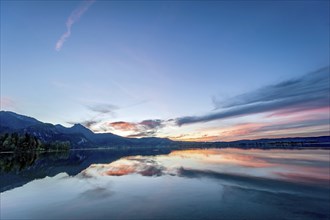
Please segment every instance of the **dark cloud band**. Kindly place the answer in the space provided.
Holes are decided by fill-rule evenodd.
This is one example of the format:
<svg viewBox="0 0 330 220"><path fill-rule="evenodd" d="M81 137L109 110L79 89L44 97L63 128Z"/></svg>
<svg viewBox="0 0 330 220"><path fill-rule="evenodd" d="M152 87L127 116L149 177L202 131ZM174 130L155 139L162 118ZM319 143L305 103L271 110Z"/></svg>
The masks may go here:
<svg viewBox="0 0 330 220"><path fill-rule="evenodd" d="M176 124L180 126L186 124L205 122L227 118L253 114L267 112L282 110L289 112L296 112L325 107L329 107L329 94L330 90L329 73L329 66L305 75L300 78L287 81L274 85L264 87L260 89L241 95L232 98L223 102L219 102L215 101L218 109L222 106L222 111L214 112L200 116L193 116L181 117L176 119Z"/></svg>

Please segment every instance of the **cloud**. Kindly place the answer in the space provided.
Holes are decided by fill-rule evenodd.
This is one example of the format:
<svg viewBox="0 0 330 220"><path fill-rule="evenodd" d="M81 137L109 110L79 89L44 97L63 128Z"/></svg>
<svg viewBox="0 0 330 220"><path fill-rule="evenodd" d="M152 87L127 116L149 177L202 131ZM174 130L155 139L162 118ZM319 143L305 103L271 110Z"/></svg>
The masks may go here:
<svg viewBox="0 0 330 220"><path fill-rule="evenodd" d="M117 130L128 131L138 131L137 126L135 123L126 122L122 121L117 121L119 122L112 122L108 124L113 128Z"/></svg>
<svg viewBox="0 0 330 220"><path fill-rule="evenodd" d="M119 109L119 107L115 105L109 104L97 104L95 105L89 105L86 107L90 110L95 112L104 114L109 113L113 113L113 111Z"/></svg>
<svg viewBox="0 0 330 220"><path fill-rule="evenodd" d="M290 99L306 95L310 96L307 98L317 98L322 97L329 92L329 67L326 67L311 73L305 75L299 78L295 79L288 80L274 85L266 86L257 90L244 94L237 96L232 99L228 99L221 103L221 102L215 100L216 108L227 107L233 107L245 105L253 103L274 101L275 100Z"/></svg>
<svg viewBox="0 0 330 220"><path fill-rule="evenodd" d="M146 137L150 137L155 136L155 135L157 132L157 130L152 130L150 131L145 131L137 133L132 134L127 136L129 138L137 138Z"/></svg>
<svg viewBox="0 0 330 220"><path fill-rule="evenodd" d="M87 120L79 122L71 122L73 121L65 122L72 125L79 124L80 124L88 128L90 128L94 125L98 124L100 121L101 120L89 119L91 120Z"/></svg>
<svg viewBox="0 0 330 220"><path fill-rule="evenodd" d="M319 108L328 107L329 105L329 92L330 88L329 75L329 66L305 75L299 78L286 81L274 85L266 86L257 90L228 99L222 102L215 100L216 108L218 111L221 107L221 111L214 112L200 116L191 116L181 117L176 119L176 124L180 126L186 124L205 122L239 116L275 111L283 111L295 113L296 112Z"/></svg>
<svg viewBox="0 0 330 220"><path fill-rule="evenodd" d="M297 174L293 175L277 172L278 173L273 173L283 178L281 179L275 179L242 175L232 172L218 172L210 170L198 170L194 169L180 168L178 176L182 177L191 178L209 178L216 179L224 183L241 188L245 189L270 192L274 192L276 193L285 191L287 193L315 194L315 190L314 193L315 187L310 187L305 184L300 183L311 183L323 186L328 186L328 179L323 178L311 177L304 176L303 174ZM320 191L324 190L322 188L318 188L317 195L323 197Z"/></svg>
<svg viewBox="0 0 330 220"><path fill-rule="evenodd" d="M142 126L147 129L153 129L163 127L163 121L158 119L154 120L145 120L139 123Z"/></svg>
<svg viewBox="0 0 330 220"><path fill-rule="evenodd" d="M82 4L71 13L66 22L66 27L67 29L65 33L63 33L59 40L57 42L55 46L55 50L57 51L61 50L62 47L65 41L70 37L71 33L71 29L74 23L76 23L80 18L88 9L95 1L96 0L86 0L82 2Z"/></svg>
<svg viewBox="0 0 330 220"><path fill-rule="evenodd" d="M165 121L158 119L150 119L148 120L144 120L140 122L136 123L132 122L128 122L120 121L108 123L108 127L113 130L122 131L129 131L133 132L126 137L143 137L154 136L157 132L157 131L165 126Z"/></svg>
<svg viewBox="0 0 330 220"><path fill-rule="evenodd" d="M133 123L121 121L108 123L107 118L110 114L110 116L115 117L115 111L121 109L130 107L136 105L142 104L142 102L137 103L123 107L111 104L105 103L95 103L83 104L87 109L93 112L93 116L89 119L78 122L66 122L70 124L75 124L79 123L92 130L95 132L112 132L113 130L128 131L132 131L139 132L142 127L146 129L152 129L158 127L160 122L149 120L142 121L141 123Z"/></svg>
<svg viewBox="0 0 330 220"><path fill-rule="evenodd" d="M254 132L274 131L275 131L291 129L303 128L312 127L316 126L329 125L329 119L313 119L311 120L302 121L294 122L290 122L278 124L263 126L254 130Z"/></svg>
<svg viewBox="0 0 330 220"><path fill-rule="evenodd" d="M91 126L95 125L101 121L99 120L87 120L82 122L81 123L81 124L88 128L93 127Z"/></svg>
<svg viewBox="0 0 330 220"><path fill-rule="evenodd" d="M85 105L88 109L94 112L101 114L105 114L109 113L114 114L115 109L116 110L133 107L139 105L140 105L146 102L145 100L143 101L137 102L129 105L123 106L119 106L111 104L104 103L100 103L94 104L96 103L90 104Z"/></svg>
<svg viewBox="0 0 330 220"><path fill-rule="evenodd" d="M314 117L308 118L302 118L298 117L290 118L286 118L285 120L277 122L277 121L254 123L242 123L227 127L223 130L219 129L218 134L218 140L225 141L234 141L238 139L249 139L272 138L297 137L320 136L329 135L328 126L329 128L329 119L323 116L319 117L319 115L314 115Z"/></svg>

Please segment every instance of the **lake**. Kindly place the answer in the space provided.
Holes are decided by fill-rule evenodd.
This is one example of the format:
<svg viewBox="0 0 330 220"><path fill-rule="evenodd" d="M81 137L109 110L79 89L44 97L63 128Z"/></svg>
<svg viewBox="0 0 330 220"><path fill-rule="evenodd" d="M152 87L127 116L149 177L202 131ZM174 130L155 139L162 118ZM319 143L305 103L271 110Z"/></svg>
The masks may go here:
<svg viewBox="0 0 330 220"><path fill-rule="evenodd" d="M180 150L158 149L153 151L143 149L74 151L50 154L1 154L1 219L330 219L330 185L329 150L262 150L252 149L248 150L230 148L226 149L202 149Z"/></svg>

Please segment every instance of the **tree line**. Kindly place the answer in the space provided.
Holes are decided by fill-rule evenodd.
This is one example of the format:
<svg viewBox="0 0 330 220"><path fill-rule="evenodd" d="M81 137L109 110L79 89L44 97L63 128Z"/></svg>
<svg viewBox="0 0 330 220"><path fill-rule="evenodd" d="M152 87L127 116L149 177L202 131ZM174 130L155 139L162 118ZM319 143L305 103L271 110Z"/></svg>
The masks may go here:
<svg viewBox="0 0 330 220"><path fill-rule="evenodd" d="M27 133L26 133L22 135L18 133L4 133L6 134L0 136L0 151L4 152L5 151L37 151L66 151L70 149L70 142L68 141L59 141L49 142L45 143L36 137Z"/></svg>

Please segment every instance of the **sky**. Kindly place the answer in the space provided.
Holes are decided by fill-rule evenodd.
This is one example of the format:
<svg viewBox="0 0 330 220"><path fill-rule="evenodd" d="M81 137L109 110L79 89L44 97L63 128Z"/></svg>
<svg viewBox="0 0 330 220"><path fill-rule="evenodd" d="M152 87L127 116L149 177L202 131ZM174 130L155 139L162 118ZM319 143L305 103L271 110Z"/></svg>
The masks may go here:
<svg viewBox="0 0 330 220"><path fill-rule="evenodd" d="M42 121L69 127L78 122L96 132L109 132L128 137L167 137L175 140L198 141L227 141L246 139L329 135L329 90L329 1L91 1L1 1L1 110L11 111L30 116Z"/></svg>

